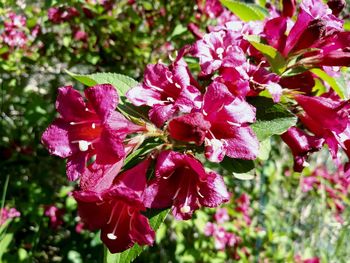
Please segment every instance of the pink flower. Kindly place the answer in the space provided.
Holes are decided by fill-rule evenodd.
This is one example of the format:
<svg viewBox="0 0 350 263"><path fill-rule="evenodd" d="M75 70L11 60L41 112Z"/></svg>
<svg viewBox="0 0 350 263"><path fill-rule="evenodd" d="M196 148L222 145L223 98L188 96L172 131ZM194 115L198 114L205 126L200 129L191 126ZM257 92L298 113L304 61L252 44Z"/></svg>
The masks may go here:
<svg viewBox="0 0 350 263"><path fill-rule="evenodd" d="M234 247L238 242L238 238L232 233L226 231L224 227L220 226L217 225L210 222L207 222L204 229L204 234L207 236L213 236L214 238L214 244L216 249L219 250L223 250L227 247Z"/></svg>
<svg viewBox="0 0 350 263"><path fill-rule="evenodd" d="M229 220L230 219L226 208L218 208L216 211L215 216L214 214L215 221L219 224L223 223Z"/></svg>
<svg viewBox="0 0 350 263"><path fill-rule="evenodd" d="M129 121L122 115L114 110L118 103L119 97L115 88L109 84L104 84L85 89L85 95L88 100L86 103L81 94L70 86L60 88L56 104L56 108L62 117L57 118L47 129L42 136L42 142L48 149L51 154L64 158L68 158L67 165L67 175L70 180L77 180L82 174L87 173L87 163L93 156L96 160L88 166L97 170L107 165L115 164L125 156L125 151L123 142L127 135L131 133L144 130L146 128L135 125Z"/></svg>
<svg viewBox="0 0 350 263"><path fill-rule="evenodd" d="M249 213L250 215L250 200L249 196L245 193L243 193L236 201L237 205L235 210L238 212L241 212L243 215L243 217L247 225L250 225L251 223L251 219Z"/></svg>
<svg viewBox="0 0 350 263"><path fill-rule="evenodd" d="M303 192L308 192L312 190L314 186L315 185L319 185L320 183L319 179L314 176L309 176L307 177L303 177L301 181L301 188Z"/></svg>
<svg viewBox="0 0 350 263"><path fill-rule="evenodd" d="M15 28L21 28L25 27L26 23L26 17L22 15L17 15L17 14L13 12L9 12L7 15L7 18L10 20L6 20L4 23L5 29L7 31L13 30Z"/></svg>
<svg viewBox="0 0 350 263"><path fill-rule="evenodd" d="M50 227L54 229L56 229L61 225L63 224L63 220L62 218L64 214L64 210L62 209L60 209L54 205L50 205L46 207L44 213L45 216L49 217L50 221Z"/></svg>
<svg viewBox="0 0 350 263"><path fill-rule="evenodd" d="M321 149L324 141L322 138L318 138L307 134L300 129L295 127L291 127L287 132L281 135L282 140L289 146L292 151L294 158L294 171L301 172L307 163L307 158L310 153L317 151Z"/></svg>
<svg viewBox="0 0 350 263"><path fill-rule="evenodd" d="M78 222L75 227L75 231L79 234L83 232L81 231L83 231L85 227L84 223L80 222Z"/></svg>
<svg viewBox="0 0 350 263"><path fill-rule="evenodd" d="M2 36L4 43L11 47L17 47L22 48L26 45L27 41L27 37L25 33L21 31L17 31L17 29L15 29L8 32L5 31L1 36Z"/></svg>
<svg viewBox="0 0 350 263"><path fill-rule="evenodd" d="M145 192L144 201L146 207L155 208L161 208L172 207L173 216L178 219L189 219L195 210L202 206L209 207L215 207L229 200L229 196L224 183L222 177L214 172L206 172L202 164L196 159L193 156L172 151L166 151L159 154L155 169L155 178L149 184Z"/></svg>
<svg viewBox="0 0 350 263"><path fill-rule="evenodd" d="M254 133L247 123L255 122L255 108L250 105L244 100L240 98L232 96L224 84L213 82L208 88L205 94L202 108L200 112L195 112L172 119L169 124L169 131L172 138L183 141L194 142L198 145L202 144L204 139L205 147L205 155L211 162L221 162L226 155L232 158L251 159L255 159L258 152L259 143Z"/></svg>
<svg viewBox="0 0 350 263"><path fill-rule="evenodd" d="M303 0L300 6L300 12L298 16L297 20L295 24L291 30L287 38L283 54L286 55L292 51L295 51L313 46L317 42L321 41L324 37L340 31L342 30L342 21L331 14L331 11L326 4L325 4L320 0Z"/></svg>
<svg viewBox="0 0 350 263"><path fill-rule="evenodd" d="M204 230L203 230L205 235L208 236L212 236L215 232L217 225L211 222L207 222L204 228Z"/></svg>
<svg viewBox="0 0 350 263"><path fill-rule="evenodd" d="M346 149L345 142L350 139L349 118L350 105L349 101L343 101L322 97L310 97L301 95L297 95L295 98L298 103L303 109L304 113L300 114L299 117L304 125L318 137L323 138L328 145L333 158L336 159L339 145Z"/></svg>
<svg viewBox="0 0 350 263"><path fill-rule="evenodd" d="M51 22L57 24L68 21L75 17L79 16L79 13L77 9L73 7L52 7L48 9L48 17Z"/></svg>
<svg viewBox="0 0 350 263"><path fill-rule="evenodd" d="M4 207L3 209L0 209L0 226L4 224L7 221L12 218L20 217L21 213L17 210L14 208L8 208Z"/></svg>
<svg viewBox="0 0 350 263"><path fill-rule="evenodd" d="M267 90L271 95L274 102L279 102L282 94L282 88L278 83L280 79L280 77L276 74L270 72L264 68L262 67L257 67L252 65L249 67L248 74L250 77L250 86L253 94L254 93L259 93L263 90Z"/></svg>
<svg viewBox="0 0 350 263"><path fill-rule="evenodd" d="M151 245L155 239L155 234L149 224L148 219L140 212L145 210L142 200L142 195L146 186L146 172L150 162L149 158L145 160L129 170L119 175L111 187L100 192L88 191L75 191L73 195L77 201L79 214L83 221L89 229L101 229L101 239L112 253L121 252L131 247L136 243L140 245Z"/></svg>
<svg viewBox="0 0 350 263"><path fill-rule="evenodd" d="M128 91L126 95L129 100L136 106L146 105L151 107L149 114L149 119L159 127L160 127L169 119L179 112L188 113L194 108L199 108L201 100L201 94L198 89L192 85L192 77L190 74L186 64L182 59L177 59L174 64L169 67L160 63L153 65L148 65L145 71L144 79L143 83Z"/></svg>
<svg viewBox="0 0 350 263"><path fill-rule="evenodd" d="M79 30L78 31L74 33L74 39L78 41L83 41L83 42L87 41L88 37L87 33L85 31Z"/></svg>
<svg viewBox="0 0 350 263"><path fill-rule="evenodd" d="M234 68L240 66L247 61L243 50L239 47L240 41L238 38L242 35L231 30L227 31L223 30L217 32L212 32L203 36L202 40L197 40L193 47L192 53L194 56L199 58L199 63L201 67L202 73L204 75L212 74L212 73L220 68L225 67L232 67Z"/></svg>
<svg viewBox="0 0 350 263"><path fill-rule="evenodd" d="M203 12L209 16L211 18L215 18L219 16L224 10L224 9L219 0L205 0L205 4Z"/></svg>

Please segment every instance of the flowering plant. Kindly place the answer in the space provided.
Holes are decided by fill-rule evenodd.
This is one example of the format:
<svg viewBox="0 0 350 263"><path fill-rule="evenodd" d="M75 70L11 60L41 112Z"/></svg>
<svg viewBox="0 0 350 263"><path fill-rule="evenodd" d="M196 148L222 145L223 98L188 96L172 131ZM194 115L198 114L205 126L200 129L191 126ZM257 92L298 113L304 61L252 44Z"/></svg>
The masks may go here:
<svg viewBox="0 0 350 263"><path fill-rule="evenodd" d="M87 75L69 74L87 87L84 92L85 98L71 86L60 87L55 107L60 116L47 128L42 137L42 142L51 154L67 159L66 173L70 181L78 181L78 186L72 195L78 203L79 214L87 229L101 229L101 238L111 253L121 253L120 257L135 257L142 251L140 246L153 244L155 238L155 232L170 210L177 220L189 220L195 211L203 207L216 207L230 200L229 190L225 183L232 176L245 179L254 179L254 166L259 165L267 159L271 136L278 135L290 148L294 158L294 170L299 173L306 167L309 155L327 145L336 164L343 162L340 152L350 157L349 104L347 89L340 84L350 63L349 46L350 33L344 30L341 15L342 5L334 5L332 0L327 5L319 0L303 0L299 6L294 0L286 1L279 7L262 7L223 0L224 8L218 1L210 0L198 4L198 20L203 16L217 19L217 24L208 26L206 34L196 23L189 24L189 30L197 37L196 41L171 54L168 65L162 62L147 65L141 84L124 75L112 73L98 73ZM78 16L77 9L60 7L49 9L48 18L54 24L64 23ZM243 194L240 201L245 221L250 224L246 198ZM4 31L17 30L18 24L22 25L21 19L11 18L11 24ZM216 247L221 248L235 241L223 232L225 239ZM350 166L348 161L342 166L345 178L349 178ZM73 36L78 41L86 39L88 35L78 31ZM212 229L208 233L215 233L219 241L222 236L219 230ZM22 48L20 38L16 34L16 43ZM13 42L3 39L10 47Z"/></svg>

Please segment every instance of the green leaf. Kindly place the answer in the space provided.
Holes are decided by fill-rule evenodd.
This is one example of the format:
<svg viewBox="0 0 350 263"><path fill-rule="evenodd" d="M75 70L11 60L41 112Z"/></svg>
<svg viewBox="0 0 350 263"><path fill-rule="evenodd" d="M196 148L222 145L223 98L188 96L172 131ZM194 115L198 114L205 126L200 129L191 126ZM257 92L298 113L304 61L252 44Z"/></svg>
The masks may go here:
<svg viewBox="0 0 350 263"><path fill-rule="evenodd" d="M290 127L295 125L297 121L297 117L289 111L286 107L279 103L274 103L271 99L263 97L254 97L248 101L256 108L256 122L251 125L259 141L264 141L269 137L276 134L279 135L287 131Z"/></svg>
<svg viewBox="0 0 350 263"><path fill-rule="evenodd" d="M233 159L234 158L225 157L223 161L220 163L221 167L231 173L246 173L254 169L255 167L254 162L251 160Z"/></svg>
<svg viewBox="0 0 350 263"><path fill-rule="evenodd" d="M107 263L127 263L131 262L137 258L141 253L144 249L146 247L141 247L137 244L136 243L133 247L123 252L119 253L113 254L108 251L108 249L105 249L105 257L104 262ZM153 209L148 211L147 210L146 215L149 219L150 224L152 228L156 231L157 231L162 223L165 219L170 210L171 209L161 210L157 210Z"/></svg>
<svg viewBox="0 0 350 263"><path fill-rule="evenodd" d="M248 21L257 20L262 20L268 15L268 11L260 6L259 6L255 4L251 4L233 0L220 0L222 4L226 7L243 21L248 22Z"/></svg>
<svg viewBox="0 0 350 263"><path fill-rule="evenodd" d="M93 86L97 84L103 84L107 83L111 84L119 91L119 95L124 96L128 90L134 87L138 84L138 82L131 78L127 76L121 74L113 73L97 73L86 75L81 75L73 73L67 70L66 71L69 75L83 84L87 86Z"/></svg>
<svg viewBox="0 0 350 263"><path fill-rule="evenodd" d="M252 35L246 35L244 38L248 41L259 51L265 56L274 72L280 75L283 73L286 68L286 61L279 51L273 47L270 46L262 43L260 37Z"/></svg>
<svg viewBox="0 0 350 263"><path fill-rule="evenodd" d="M339 79L334 78L329 75L324 71L320 69L311 69L310 71L316 75L321 79L330 85L335 92L341 97L339 98L346 99L347 97L347 87L345 81L342 81L341 78Z"/></svg>
<svg viewBox="0 0 350 263"><path fill-rule="evenodd" d="M258 157L260 160L264 161L268 160L270 154L271 148L271 142L270 138L268 138L265 140L260 142L259 148L259 152Z"/></svg>
<svg viewBox="0 0 350 263"><path fill-rule="evenodd" d="M233 173L233 176L238 179L241 180L250 180L254 179L255 175L254 173Z"/></svg>

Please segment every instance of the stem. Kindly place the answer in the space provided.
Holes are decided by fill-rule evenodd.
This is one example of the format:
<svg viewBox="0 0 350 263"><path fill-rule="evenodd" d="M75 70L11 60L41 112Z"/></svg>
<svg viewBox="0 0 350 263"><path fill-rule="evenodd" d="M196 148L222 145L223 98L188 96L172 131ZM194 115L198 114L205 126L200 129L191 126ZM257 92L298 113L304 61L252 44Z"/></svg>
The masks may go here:
<svg viewBox="0 0 350 263"><path fill-rule="evenodd" d="M0 223L2 220L2 212L5 204L5 200L8 186L9 180L9 175L7 175L4 186L4 190L3 191L1 203L0 218Z"/></svg>

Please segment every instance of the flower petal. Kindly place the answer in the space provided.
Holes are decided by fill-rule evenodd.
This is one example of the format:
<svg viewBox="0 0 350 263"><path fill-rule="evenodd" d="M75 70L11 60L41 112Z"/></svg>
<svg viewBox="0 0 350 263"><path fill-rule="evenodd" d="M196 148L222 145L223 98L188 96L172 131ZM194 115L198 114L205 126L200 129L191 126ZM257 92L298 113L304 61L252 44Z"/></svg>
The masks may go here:
<svg viewBox="0 0 350 263"><path fill-rule="evenodd" d="M147 218L138 212L134 212L131 218L131 222L130 223L131 227L130 234L132 241L137 243L140 245L152 245L154 241L155 237L155 233L153 229L151 227Z"/></svg>
<svg viewBox="0 0 350 263"><path fill-rule="evenodd" d="M69 122L74 121L78 121L84 119L86 119L88 114L85 109L86 109L86 105L83 98L80 93L71 86L67 86L63 87L60 87L58 91L58 96L56 102L56 108L57 110L65 121Z"/></svg>
<svg viewBox="0 0 350 263"><path fill-rule="evenodd" d="M100 85L96 85L92 87L85 89L85 95L92 107L100 118L101 118L102 122L109 116L110 112L114 111L117 106L119 101L119 97L116 88L109 84L102 84Z"/></svg>
<svg viewBox="0 0 350 263"><path fill-rule="evenodd" d="M259 148L259 143L256 136L253 131L250 127L231 127L230 132L231 136L226 138L225 139L227 151L226 155L232 158L247 159L252 160L256 158L258 154Z"/></svg>
<svg viewBox="0 0 350 263"><path fill-rule="evenodd" d="M58 156L62 158L66 158L78 151L77 146L71 143L69 139L68 131L70 126L67 122L60 118L58 118L47 128L43 134L41 139L42 143L46 146L51 154Z"/></svg>

